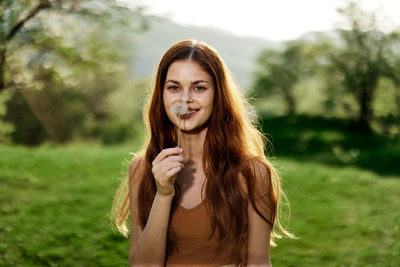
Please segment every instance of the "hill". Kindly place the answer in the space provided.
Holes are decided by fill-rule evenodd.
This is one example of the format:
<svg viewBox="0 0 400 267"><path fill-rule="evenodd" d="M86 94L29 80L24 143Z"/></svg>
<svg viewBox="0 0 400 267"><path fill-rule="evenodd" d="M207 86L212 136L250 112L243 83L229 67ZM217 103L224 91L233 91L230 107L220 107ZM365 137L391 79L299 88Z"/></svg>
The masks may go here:
<svg viewBox="0 0 400 267"><path fill-rule="evenodd" d="M250 87L252 74L254 70L257 56L262 49L268 48L279 47L281 43L254 37L242 37L220 29L209 27L186 26L177 24L167 19L154 17L150 19L150 27L148 31L139 34L135 36L135 45L131 71L133 78L137 78L153 74L158 63L163 53L172 45L180 40L189 39L195 39L203 41L216 48L238 81L239 85L244 88Z"/></svg>

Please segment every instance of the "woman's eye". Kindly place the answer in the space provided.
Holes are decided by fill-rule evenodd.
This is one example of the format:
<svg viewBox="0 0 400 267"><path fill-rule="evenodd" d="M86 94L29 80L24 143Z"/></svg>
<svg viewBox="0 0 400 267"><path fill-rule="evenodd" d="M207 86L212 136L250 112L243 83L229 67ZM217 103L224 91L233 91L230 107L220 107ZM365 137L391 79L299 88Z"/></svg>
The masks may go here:
<svg viewBox="0 0 400 267"><path fill-rule="evenodd" d="M179 89L179 87L175 86L170 86L169 85L168 90L174 91L178 91Z"/></svg>
<svg viewBox="0 0 400 267"><path fill-rule="evenodd" d="M203 86L196 86L195 89L197 91L203 91L207 89Z"/></svg>

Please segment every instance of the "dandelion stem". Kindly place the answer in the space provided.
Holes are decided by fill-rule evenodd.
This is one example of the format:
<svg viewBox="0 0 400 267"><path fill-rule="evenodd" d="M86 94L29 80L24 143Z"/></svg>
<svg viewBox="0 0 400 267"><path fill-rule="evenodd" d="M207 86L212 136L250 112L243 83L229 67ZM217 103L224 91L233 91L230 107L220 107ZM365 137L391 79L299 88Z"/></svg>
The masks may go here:
<svg viewBox="0 0 400 267"><path fill-rule="evenodd" d="M180 119L181 115L182 114L178 113L178 140L177 145L179 148L180 144Z"/></svg>

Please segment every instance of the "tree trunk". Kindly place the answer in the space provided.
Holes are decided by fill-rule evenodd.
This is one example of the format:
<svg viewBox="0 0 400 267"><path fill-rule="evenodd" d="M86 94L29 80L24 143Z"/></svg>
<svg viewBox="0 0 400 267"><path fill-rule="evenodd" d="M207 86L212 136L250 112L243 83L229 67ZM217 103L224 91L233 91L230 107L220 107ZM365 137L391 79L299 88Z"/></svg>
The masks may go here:
<svg viewBox="0 0 400 267"><path fill-rule="evenodd" d="M1 47L0 50L0 92L4 90L5 88L5 73L6 55L6 49L3 47Z"/></svg>
<svg viewBox="0 0 400 267"><path fill-rule="evenodd" d="M283 92L284 100L286 104L287 114L291 116L296 114L296 103L295 99L293 95L290 91L289 89L285 88L282 89Z"/></svg>
<svg viewBox="0 0 400 267"><path fill-rule="evenodd" d="M4 39L0 45L0 92L6 89L5 78L6 52L7 43L9 43L23 27L27 21L28 21L37 15L40 11L51 7L51 4L49 0L41 0L38 5L29 12L26 17L22 19L15 25L11 28L9 32L5 34Z"/></svg>
<svg viewBox="0 0 400 267"><path fill-rule="evenodd" d="M373 117L373 113L372 100L373 99L372 94L373 94L371 89L366 88L362 88L360 91L359 100L358 98L359 106L359 116L358 121L360 129L361 130L371 130L370 125Z"/></svg>

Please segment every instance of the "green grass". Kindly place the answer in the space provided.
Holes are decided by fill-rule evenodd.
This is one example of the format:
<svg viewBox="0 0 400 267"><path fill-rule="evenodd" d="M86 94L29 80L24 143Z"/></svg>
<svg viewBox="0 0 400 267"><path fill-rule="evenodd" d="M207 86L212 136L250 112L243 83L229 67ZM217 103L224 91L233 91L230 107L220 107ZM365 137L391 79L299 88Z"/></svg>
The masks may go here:
<svg viewBox="0 0 400 267"><path fill-rule="evenodd" d="M108 214L119 180L127 168L121 163L130 157L128 153L135 150L135 145L105 146L76 144L65 146L55 146L47 145L35 148L16 146L0 145L0 266L127 266L129 241L112 232L109 223ZM393 167L390 174L379 175L376 168L370 169L354 164L331 164L331 162L318 161L314 152L314 160L308 160L296 155L292 157L285 155L278 157L275 163L282 174L284 186L290 200L292 212L289 229L298 236L298 240L278 240L278 247L271 248L272 262L274 266L400 266L400 176ZM330 158L336 158L331 152ZM328 152L324 152L327 158Z"/></svg>
<svg viewBox="0 0 400 267"><path fill-rule="evenodd" d="M123 266L127 264L128 250L128 241L111 232L109 225L108 213L111 205L114 193L124 172L128 167L121 164L124 160L130 158L129 152L136 149L130 146L108 147L103 147L95 145L77 145L62 147L45 146L33 149L21 147L14 147L1 145L0 151L0 266Z"/></svg>
<svg viewBox="0 0 400 267"><path fill-rule="evenodd" d="M400 245L398 241L400 237L400 180L400 176L382 177L371 172L352 167L335 167L323 165L319 163L307 163L290 160L280 160L279 165L286 167L282 170L286 191L290 200L292 213L290 223L290 229L300 238L296 240L283 239L277 247L271 249L272 262L277 266L400 266Z"/></svg>

